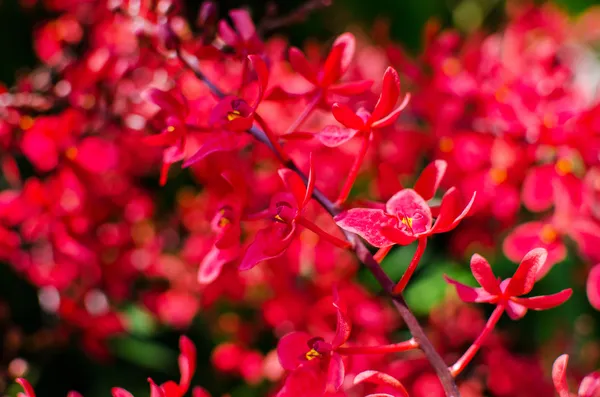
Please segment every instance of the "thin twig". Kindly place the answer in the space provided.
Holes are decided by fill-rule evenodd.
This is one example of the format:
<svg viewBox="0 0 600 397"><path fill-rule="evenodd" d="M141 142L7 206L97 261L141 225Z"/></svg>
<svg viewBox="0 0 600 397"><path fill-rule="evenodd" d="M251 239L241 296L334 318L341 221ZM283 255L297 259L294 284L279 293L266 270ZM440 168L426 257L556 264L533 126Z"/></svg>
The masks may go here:
<svg viewBox="0 0 600 397"><path fill-rule="evenodd" d="M309 0L289 13L289 14L277 17L268 17L264 18L259 25L258 32L262 35L267 32L270 31L304 21L309 14L315 10L329 6L332 2L332 0Z"/></svg>

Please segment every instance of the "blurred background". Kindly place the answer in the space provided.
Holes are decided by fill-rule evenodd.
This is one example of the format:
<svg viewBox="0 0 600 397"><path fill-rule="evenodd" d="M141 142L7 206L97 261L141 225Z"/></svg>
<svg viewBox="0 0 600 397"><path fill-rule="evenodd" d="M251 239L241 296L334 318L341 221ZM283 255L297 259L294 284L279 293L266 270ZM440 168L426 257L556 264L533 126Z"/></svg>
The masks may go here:
<svg viewBox="0 0 600 397"><path fill-rule="evenodd" d="M147 396L147 377L152 376L157 381L179 378L176 359L179 332L157 324L150 315L135 306L124 308L135 331L134 335L118 337L110 342L110 349L114 357L104 362L91 359L74 343L55 344L47 339L43 329L57 320L41 311L37 291L5 265L0 265L0 390L11 396L15 396L18 388L8 383L12 373L22 371L22 366L31 364L28 377L35 380L39 397L62 396L72 389L81 390L86 397L108 396L111 386L123 386L137 396ZM314 12L303 22L269 32L286 35L293 44L300 45L307 39L329 40L353 25L370 33L377 22L388 22L390 37L400 43L411 53L419 52L424 24L433 17L444 26L453 26L466 34L482 29L494 30L504 22L505 1L496 0L421 0L417 1L385 0L333 0L333 6ZM0 0L0 81L10 87L18 74L37 64L32 48L32 32L40 22L52 17L30 0L30 6L24 10L17 0ZM211 369L210 356L217 341L209 333L210 319L198 317L186 333L194 340L198 349L198 368L195 380L217 394L233 389L233 396L263 396L267 389L260 386L246 387L239 379L218 375ZM409 303L419 315L425 316L443 299L445 288L441 275L452 271L457 278L468 275L437 253L443 253L443 239L437 239L438 248L431 248L425 262L437 264L420 274L406 294ZM519 323L502 322L500 327L519 327L530 338L521 342L524 351L540 345L551 334L556 323L582 321L581 313L598 317L590 307L583 291L578 291L568 304L554 311L532 314ZM258 0L218 0L221 16L229 9L247 5L258 20L269 14L286 14L304 2L297 0L264 1ZM399 277L403 269L398 263L408 263L414 247L394 250L384 263L392 278ZM571 277L565 270L568 266L552 272L539 286L540 291L554 291ZM25 357L26 362L13 360L10 350L24 340L40 345L40 354ZM575 15L596 3L592 0L555 0L556 5ZM187 0L187 15L192 19L196 16L199 0ZM509 275L514 266L500 260L498 266L500 275ZM276 342L270 335L261 342L265 348L271 348ZM377 292L377 287L365 272L363 282ZM253 313L240 313L242 317Z"/></svg>

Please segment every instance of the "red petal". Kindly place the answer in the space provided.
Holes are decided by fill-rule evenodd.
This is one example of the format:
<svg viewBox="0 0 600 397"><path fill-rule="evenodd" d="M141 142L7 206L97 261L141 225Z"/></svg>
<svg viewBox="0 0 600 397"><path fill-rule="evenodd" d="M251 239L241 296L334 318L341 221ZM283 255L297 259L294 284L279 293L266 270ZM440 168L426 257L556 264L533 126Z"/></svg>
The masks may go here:
<svg viewBox="0 0 600 397"><path fill-rule="evenodd" d="M400 80L398 74L394 68L388 67L385 72L383 78L382 91L373 111L372 114L371 120L378 121L392 112L394 106L398 100L400 93Z"/></svg>
<svg viewBox="0 0 600 397"><path fill-rule="evenodd" d="M248 270L252 268L262 261L278 257L284 253L291 243L294 236L295 226L292 226L277 222L270 226L257 232L254 240L247 248L244 256L239 266L240 271Z"/></svg>
<svg viewBox="0 0 600 397"><path fill-rule="evenodd" d="M565 289L555 294L549 295L539 296L527 298L514 298L514 301L529 309L536 310L545 310L553 308L558 306L562 304L568 300L572 294L572 289Z"/></svg>
<svg viewBox="0 0 600 397"><path fill-rule="evenodd" d="M236 259L240 254L238 246L231 249L220 249L214 246L204 257L198 268L197 280L199 284L204 285L212 283L220 274L224 265Z"/></svg>
<svg viewBox="0 0 600 397"><path fill-rule="evenodd" d="M308 81L316 85L316 73L313 67L308 61L302 51L295 47L291 47L289 51L289 60L292 67L295 71L301 75Z"/></svg>
<svg viewBox="0 0 600 397"><path fill-rule="evenodd" d="M307 342L312 338L309 334L302 332L292 332L281 338L277 346L277 352L280 363L284 369L290 371L294 370L299 366L306 361L305 356L310 349Z"/></svg>
<svg viewBox="0 0 600 397"><path fill-rule="evenodd" d="M336 126L331 125L325 127L319 132L316 135L319 140L326 146L331 147L336 147L341 145L349 141L356 135L358 131L354 129L341 128Z"/></svg>
<svg viewBox="0 0 600 397"><path fill-rule="evenodd" d="M557 177L555 170L553 165L546 165L530 169L523 182L522 195L523 204L531 211L538 212L548 209L552 205L553 199L553 191L552 180Z"/></svg>
<svg viewBox="0 0 600 397"><path fill-rule="evenodd" d="M143 92L143 96L156 105L163 111L168 114L177 115L177 118L184 119L187 113L185 105L175 98L171 93L154 88L151 88Z"/></svg>
<svg viewBox="0 0 600 397"><path fill-rule="evenodd" d="M303 207L302 205L304 201L306 193L306 187L303 182L301 178L293 171L287 168L278 169L278 173L284 184L286 188L293 196L299 209Z"/></svg>
<svg viewBox="0 0 600 397"><path fill-rule="evenodd" d="M26 379L22 378L17 378L15 381L23 388L26 397L35 397L35 393L33 388L29 382Z"/></svg>
<svg viewBox="0 0 600 397"><path fill-rule="evenodd" d="M342 59L344 55L345 43L334 43L322 68L322 71L320 75L319 83L320 87L326 88L334 83L339 80L342 74Z"/></svg>
<svg viewBox="0 0 600 397"><path fill-rule="evenodd" d="M579 251L587 258L594 260L600 260L600 227L598 223L588 218L581 218L573 222L571 222L567 230L569 235L577 244Z"/></svg>
<svg viewBox="0 0 600 397"><path fill-rule="evenodd" d="M354 35L351 33L347 32L337 37L332 46L343 46L343 53L340 61L341 73L343 75L350 65L354 56L356 44L355 43L356 41Z"/></svg>
<svg viewBox="0 0 600 397"><path fill-rule="evenodd" d="M427 201L434 197L435 194L447 169L447 162L443 160L436 160L427 165L415 183L414 189L423 199Z"/></svg>
<svg viewBox="0 0 600 397"><path fill-rule="evenodd" d="M383 128L393 124L399 117L401 112L405 109L408 104L410 100L410 94L406 94L401 104L397 107L391 112L384 117L372 123L371 126L373 128Z"/></svg>
<svg viewBox="0 0 600 397"><path fill-rule="evenodd" d="M369 370L360 373L355 376L353 383L355 385L362 383L371 383L377 385L383 386L387 386L392 388L399 392L401 397L409 397L408 393L402 384L395 378L388 374L377 371ZM372 394L368 396L375 396L382 395L384 394Z"/></svg>
<svg viewBox="0 0 600 397"><path fill-rule="evenodd" d="M111 393L113 397L134 397L131 393L124 389L116 387L115 387L111 389Z"/></svg>
<svg viewBox="0 0 600 397"><path fill-rule="evenodd" d="M476 288L468 286L452 279L444 274L444 277L447 283L454 285L454 286L459 297L462 301L470 303L474 302L483 303L488 303L493 301L497 299L497 296L491 294L486 291L482 288Z"/></svg>
<svg viewBox="0 0 600 397"><path fill-rule="evenodd" d="M408 245L416 241L417 237L404 230L400 230L397 226L391 227L392 226L387 226L382 228L381 232L384 237L391 241L395 244L402 245Z"/></svg>
<svg viewBox="0 0 600 397"><path fill-rule="evenodd" d="M224 151L231 151L239 149L243 143L238 135L234 133L219 133L205 141L197 152L188 158L183 164L184 168L188 167L201 160L213 153Z"/></svg>
<svg viewBox="0 0 600 397"><path fill-rule="evenodd" d="M384 226L394 227L397 222L395 218L391 217L381 210L377 209L356 208L339 214L334 218L337 225L343 229L357 234L366 240L370 244L376 247L382 247L394 245L394 242L385 237L381 231Z"/></svg>
<svg viewBox="0 0 600 397"><path fill-rule="evenodd" d="M580 385L578 392L578 397L595 397L599 395L600 389L600 372L596 371L584 377Z"/></svg>
<svg viewBox="0 0 600 397"><path fill-rule="evenodd" d="M450 188L444 195L440 207L439 214L433 227L431 232L440 233L449 231L455 228L458 224L469 212L474 202L477 193L474 193L469 202L461 211L460 203L461 201L459 192L454 188Z"/></svg>
<svg viewBox="0 0 600 397"><path fill-rule="evenodd" d="M397 215L401 221L404 218L410 218L410 224L404 225L407 233L415 235L426 233L431 229L432 219L430 208L425 201L417 192L412 189L403 189L392 196L386 203L386 213Z"/></svg>
<svg viewBox="0 0 600 397"><path fill-rule="evenodd" d="M512 301L507 301L506 311L508 315L512 320L516 320L520 319L525 316L527 312L527 308L517 303Z"/></svg>
<svg viewBox="0 0 600 397"><path fill-rule="evenodd" d="M151 389L150 393L150 397L166 397L164 394L164 393L160 387L154 383L154 381L150 378L148 378L148 382L150 383L150 389Z"/></svg>
<svg viewBox="0 0 600 397"><path fill-rule="evenodd" d="M501 290L498 281L493 273L490 265L487 260L478 254L474 254L471 259L470 265L472 273L480 285L487 291L492 294L497 295L501 294Z"/></svg>
<svg viewBox="0 0 600 397"><path fill-rule="evenodd" d="M569 393L566 375L566 370L569 356L567 354L563 354L555 360L552 369L552 379L555 387L560 397L570 397L570 393Z"/></svg>
<svg viewBox="0 0 600 397"><path fill-rule="evenodd" d="M329 93L338 95L343 96L352 96L359 95L365 92L371 88L373 81L371 80L361 80L354 82L349 82L332 85L328 90Z"/></svg>
<svg viewBox="0 0 600 397"><path fill-rule="evenodd" d="M218 26L218 34L221 39L225 43L230 46L235 46L238 41L238 38L236 33L232 28L225 20L220 20Z"/></svg>
<svg viewBox="0 0 600 397"><path fill-rule="evenodd" d="M542 222L529 222L519 226L506 237L503 244L503 250L506 256L513 262L517 262L533 248L542 246L548 250L548 257L545 266L539 270L537 277L538 279L544 276L552 265L563 260L566 256L566 248L559 238L548 244L541 241L540 237L542 233L544 226L549 224Z"/></svg>
<svg viewBox="0 0 600 397"><path fill-rule="evenodd" d="M343 104L335 103L334 104L331 110L333 115L335 119L346 127L352 129L360 130L364 129L365 125L361 117L360 117L348 106Z"/></svg>
<svg viewBox="0 0 600 397"><path fill-rule="evenodd" d="M588 299L591 305L598 310L600 310L600 264L596 264L591 270L587 278L586 287Z"/></svg>
<svg viewBox="0 0 600 397"><path fill-rule="evenodd" d="M547 258L547 251L542 248L533 249L533 250L526 254L507 286L504 293L508 296L520 296L528 293L533 289L538 271L544 264Z"/></svg>
<svg viewBox="0 0 600 397"><path fill-rule="evenodd" d="M337 315L337 319L336 332L333 340L332 345L334 349L344 344L348 339L350 335L351 331L351 325L348 318L346 312L342 308L340 304L340 300L339 295L336 288L334 289L333 294L334 299L333 304L336 309Z"/></svg>
<svg viewBox="0 0 600 397"><path fill-rule="evenodd" d="M229 12L229 14L237 32L245 42L253 38L256 33L254 24L249 14L246 10L240 9L236 9Z"/></svg>
<svg viewBox="0 0 600 397"><path fill-rule="evenodd" d="M259 95L256 103L252 106L255 110L258 106L258 105L262 100L264 93L267 88L269 77L269 71L265 62L260 56L256 55L249 55L248 58L251 64L257 75L259 86Z"/></svg>
<svg viewBox="0 0 600 397"><path fill-rule="evenodd" d="M342 385L344 380L345 374L345 368L342 359L340 355L334 352L330 359L327 376L327 384L333 388L336 392Z"/></svg>
<svg viewBox="0 0 600 397"><path fill-rule="evenodd" d="M196 349L194 343L190 339L183 335L179 339L180 354L178 358L178 362L180 371L180 381L179 386L182 395L186 393L190 386L192 378L195 372L196 366Z"/></svg>
<svg viewBox="0 0 600 397"><path fill-rule="evenodd" d="M314 169L314 163L312 153L309 153L309 173L308 178L305 195L301 205L300 204L300 209L304 208L311 198L313 193L316 180L316 177Z"/></svg>

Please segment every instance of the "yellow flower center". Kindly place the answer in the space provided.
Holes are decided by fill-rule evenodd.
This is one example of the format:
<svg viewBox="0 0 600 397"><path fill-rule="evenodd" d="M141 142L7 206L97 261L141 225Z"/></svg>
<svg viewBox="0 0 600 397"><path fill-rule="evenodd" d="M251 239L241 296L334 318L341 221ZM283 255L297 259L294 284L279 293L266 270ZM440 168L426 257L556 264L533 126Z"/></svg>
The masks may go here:
<svg viewBox="0 0 600 397"><path fill-rule="evenodd" d="M77 157L78 151L78 150L76 147L72 146L73 147L69 147L65 152L65 155L68 159L73 160Z"/></svg>
<svg viewBox="0 0 600 397"><path fill-rule="evenodd" d="M557 239L558 235L556 231L551 225L547 224L548 225L544 225L540 233L540 238L542 242L546 244L550 244L554 242Z"/></svg>
<svg viewBox="0 0 600 397"><path fill-rule="evenodd" d="M228 218L224 217L220 219L218 223L218 226L222 228L230 224L231 222Z"/></svg>
<svg viewBox="0 0 600 397"><path fill-rule="evenodd" d="M175 131L175 127L171 125L167 127L167 131L170 132L171 132Z"/></svg>
<svg viewBox="0 0 600 397"><path fill-rule="evenodd" d="M492 168L489 172L490 177L494 184L498 185L504 182L507 178L507 170L503 169Z"/></svg>
<svg viewBox="0 0 600 397"><path fill-rule="evenodd" d="M279 221L281 222L285 222L283 218L278 214L274 216L274 218Z"/></svg>
<svg viewBox="0 0 600 397"><path fill-rule="evenodd" d="M32 117L28 116L21 116L19 120L19 126L22 130L26 130L32 127L34 123L34 119Z"/></svg>
<svg viewBox="0 0 600 397"><path fill-rule="evenodd" d="M446 75L451 76L455 76L460 72L462 68L460 63L459 60L453 57L449 57L451 58L448 58L443 62L442 69Z"/></svg>
<svg viewBox="0 0 600 397"><path fill-rule="evenodd" d="M439 143L439 147L442 152L447 153L451 151L452 151L454 145L452 139L448 137L441 137Z"/></svg>
<svg viewBox="0 0 600 397"><path fill-rule="evenodd" d="M408 217L404 216L401 220L401 222L409 228L412 229L413 223L413 219L412 217Z"/></svg>
<svg viewBox="0 0 600 397"><path fill-rule="evenodd" d="M320 356L321 354L314 349L312 349L305 354L306 359L310 361L311 360Z"/></svg>
<svg viewBox="0 0 600 397"><path fill-rule="evenodd" d="M563 176L572 172L573 170L573 164L571 160L566 158L561 158L556 162L555 167L556 171L559 175Z"/></svg>
<svg viewBox="0 0 600 397"><path fill-rule="evenodd" d="M241 117L241 113L237 110L233 110L227 114L227 117L228 121L232 121L236 119Z"/></svg>

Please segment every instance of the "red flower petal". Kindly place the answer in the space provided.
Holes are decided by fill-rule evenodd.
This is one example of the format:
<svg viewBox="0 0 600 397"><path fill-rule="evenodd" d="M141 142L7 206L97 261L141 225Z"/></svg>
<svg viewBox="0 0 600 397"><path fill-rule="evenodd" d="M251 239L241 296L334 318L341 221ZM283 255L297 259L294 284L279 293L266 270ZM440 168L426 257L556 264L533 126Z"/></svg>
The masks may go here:
<svg viewBox="0 0 600 397"><path fill-rule="evenodd" d="M434 197L435 194L447 169L447 162L443 160L437 160L428 164L420 175L416 182L415 181L414 189L423 199L427 201Z"/></svg>
<svg viewBox="0 0 600 397"><path fill-rule="evenodd" d="M148 382L150 383L150 389L151 389L150 393L150 397L166 397L164 394L164 393L161 388L157 385L155 383L151 378L148 378Z"/></svg>
<svg viewBox="0 0 600 397"><path fill-rule="evenodd" d="M341 307L339 295L336 289L334 289L333 294L334 299L333 304L336 309L337 318L336 331L335 335L332 342L332 345L334 349L344 344L348 339L350 335L351 331L351 325L346 313Z"/></svg>
<svg viewBox="0 0 600 397"><path fill-rule="evenodd" d="M33 388L29 382L26 379L22 378L17 378L15 381L22 387L25 393L25 397L35 397L35 393Z"/></svg>
<svg viewBox="0 0 600 397"><path fill-rule="evenodd" d="M289 51L289 60L291 65L293 69L311 83L316 84L316 73L314 69L305 56L302 51L295 47L291 47Z"/></svg>
<svg viewBox="0 0 600 397"><path fill-rule="evenodd" d="M249 55L248 58L255 72L256 72L259 85L259 95L255 103L251 108L256 109L258 105L262 100L264 93L267 88L269 77L269 71L265 62L260 56L256 55Z"/></svg>
<svg viewBox="0 0 600 397"><path fill-rule="evenodd" d="M316 135L319 140L326 146L331 147L336 147L341 145L347 142L353 138L358 132L356 129L341 128L337 126L330 125L325 127L319 132Z"/></svg>
<svg viewBox="0 0 600 397"><path fill-rule="evenodd" d="M431 211L425 200L413 189L403 189L392 196L386 203L386 212L397 216L402 223L402 226L398 225L401 228L408 234L417 236L421 234L426 233L431 229L432 219Z"/></svg>
<svg viewBox="0 0 600 397"><path fill-rule="evenodd" d="M600 310L600 264L596 264L591 270L587 277L586 288L588 299L591 305L598 310Z"/></svg>
<svg viewBox="0 0 600 397"><path fill-rule="evenodd" d="M409 397L408 393L400 381L390 375L382 372L372 370L368 370L360 373L355 376L353 383L355 385L362 383L369 383L382 386L387 386L392 388L399 392L399 395L403 397ZM372 396L390 395L388 394L370 394L369 396L374 397Z"/></svg>
<svg viewBox="0 0 600 397"><path fill-rule="evenodd" d="M394 242L390 240L382 234L381 229L386 226L394 227L397 221L396 219L388 215L383 210L375 209L355 208L337 215L334 219L337 225L343 229L357 234L366 240L370 244L376 247L384 247L394 245Z"/></svg>
<svg viewBox="0 0 600 397"><path fill-rule="evenodd" d="M277 352L280 363L285 370L294 370L306 361L305 355L310 349L307 342L312 338L309 334L302 332L292 332L281 338L277 346Z"/></svg>
<svg viewBox="0 0 600 397"><path fill-rule="evenodd" d="M569 356L567 354L563 354L555 360L552 369L552 377L553 383L560 397L570 397L566 376L566 370Z"/></svg>
<svg viewBox="0 0 600 397"><path fill-rule="evenodd" d="M572 294L572 289L566 289L557 293L549 295L531 297L529 298L514 298L514 301L520 304L529 309L536 310L545 310L553 308L558 306L562 304L568 300Z"/></svg>
<svg viewBox="0 0 600 397"><path fill-rule="evenodd" d="M237 134L233 133L219 133L205 141L201 146L199 150L183 162L183 168L186 168L202 160L209 155L217 152L226 151L231 151L239 149L243 144L243 142Z"/></svg>
<svg viewBox="0 0 600 397"><path fill-rule="evenodd" d="M355 43L356 41L354 36L352 33L346 32L337 37L332 46L343 46L343 53L340 61L341 71L342 75L348 69L351 63L354 56L356 44Z"/></svg>
<svg viewBox="0 0 600 397"><path fill-rule="evenodd" d="M475 192L466 206L461 210L460 201L461 203L460 193L454 188L450 188L443 196L439 211L439 214L431 231L437 233L447 232L455 228L458 224L469 212L473 204L477 194Z"/></svg>
<svg viewBox="0 0 600 397"><path fill-rule="evenodd" d="M361 80L359 81L342 83L331 86L328 90L329 93L338 95L343 96L352 96L359 95L365 92L371 88L373 81L371 80Z"/></svg>
<svg viewBox="0 0 600 397"><path fill-rule="evenodd" d="M595 397L599 395L600 389L600 372L596 371L584 377L580 385L578 392L578 397Z"/></svg>
<svg viewBox="0 0 600 397"><path fill-rule="evenodd" d="M337 391L342 385L344 380L345 374L345 368L342 359L341 355L334 352L331 356L329 363L327 375L327 382L328 386L333 388L334 391Z"/></svg>
<svg viewBox="0 0 600 397"><path fill-rule="evenodd" d="M271 226L258 231L253 242L247 248L244 256L239 266L240 271L248 270L252 268L262 261L278 257L284 253L291 243L294 236L295 225L290 225L278 222L274 222Z"/></svg>
<svg viewBox="0 0 600 397"><path fill-rule="evenodd" d="M553 204L553 191L552 180L557 177L557 175L553 165L544 165L530 169L523 182L522 195L523 204L531 211L538 212L548 209Z"/></svg>
<svg viewBox="0 0 600 397"><path fill-rule="evenodd" d="M507 301L506 311L508 315L512 320L516 320L520 319L525 316L527 312L527 308L517 303L512 301Z"/></svg>
<svg viewBox="0 0 600 397"><path fill-rule="evenodd" d="M179 387L182 395L186 393L190 386L192 378L195 372L196 366L196 348L192 341L184 335L182 335L179 340L180 354L178 358L178 362L180 371L180 378Z"/></svg>
<svg viewBox="0 0 600 397"><path fill-rule="evenodd" d="M501 294L501 290L498 281L493 272L490 265L487 260L478 254L474 254L471 259L470 265L472 273L475 278L482 287L487 291L492 294L497 295Z"/></svg>
<svg viewBox="0 0 600 397"><path fill-rule="evenodd" d="M300 209L304 208L311 198L313 193L316 180L316 175L314 169L314 163L312 153L309 153L309 172L305 195L303 200L299 208Z"/></svg>
<svg viewBox="0 0 600 397"><path fill-rule="evenodd" d="M541 240L545 225L552 226L548 223L540 222L529 222L519 226L506 237L503 243L503 250L506 256L513 262L517 262L532 249L536 247L544 247L548 252L548 257L544 266L539 270L538 279L544 276L554 264L563 260L566 256L566 248L559 237L552 242L546 243Z"/></svg>
<svg viewBox="0 0 600 397"><path fill-rule="evenodd" d="M504 293L508 296L520 296L528 293L533 289L538 271L544 264L547 258L547 251L542 248L538 248L532 250L525 255L507 286Z"/></svg>
<svg viewBox="0 0 600 397"><path fill-rule="evenodd" d="M355 41L354 36L350 33L346 33L339 36L335 41L322 69L322 76L320 80L320 87L328 87L340 79L340 78L347 69L354 55L355 47Z"/></svg>
<svg viewBox="0 0 600 397"><path fill-rule="evenodd" d="M131 393L124 389L116 387L115 387L111 389L111 393L113 397L134 397Z"/></svg>
<svg viewBox="0 0 600 397"><path fill-rule="evenodd" d="M242 9L236 9L229 12L229 15L234 24L235 28L237 32L241 37L244 41L248 41L253 38L256 33L254 24L249 14L246 10Z"/></svg>
<svg viewBox="0 0 600 397"><path fill-rule="evenodd" d="M344 125L345 127L353 129L360 130L364 129L365 125L363 120L348 106L344 104L334 103L331 110L333 115L337 121Z"/></svg>
<svg viewBox="0 0 600 397"><path fill-rule="evenodd" d="M482 303L489 303L497 300L497 296L493 295L486 291L482 288L477 288L468 286L452 279L444 274L444 277L447 283L454 285L454 286L459 297L462 301L469 303L475 302Z"/></svg>
<svg viewBox="0 0 600 397"><path fill-rule="evenodd" d="M400 80L397 72L393 67L388 67L384 73L382 85L382 91L373 111L372 114L371 120L378 121L392 112L400 94Z"/></svg>
<svg viewBox="0 0 600 397"><path fill-rule="evenodd" d="M238 38L236 33L233 29L225 20L220 20L218 26L218 34L221 39L225 43L230 46L234 46L238 43Z"/></svg>
<svg viewBox="0 0 600 397"><path fill-rule="evenodd" d="M150 88L142 93L142 96L156 105L164 112L171 115L176 115L180 119L185 119L187 112L185 104L181 102L173 95L171 93L154 88Z"/></svg>
<svg viewBox="0 0 600 397"><path fill-rule="evenodd" d="M304 201L307 189L302 180L297 173L287 168L282 168L277 171L284 184L286 188L293 196L295 201L298 208L301 209Z"/></svg>
<svg viewBox="0 0 600 397"><path fill-rule="evenodd" d="M410 94L406 94L400 105L391 112L384 117L372 123L371 126L373 128L383 128L393 124L399 117L401 112L405 109L408 104L410 100Z"/></svg>

